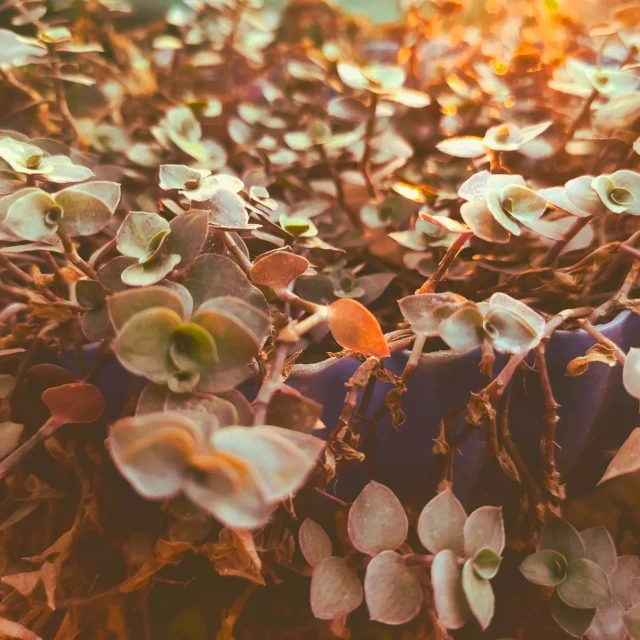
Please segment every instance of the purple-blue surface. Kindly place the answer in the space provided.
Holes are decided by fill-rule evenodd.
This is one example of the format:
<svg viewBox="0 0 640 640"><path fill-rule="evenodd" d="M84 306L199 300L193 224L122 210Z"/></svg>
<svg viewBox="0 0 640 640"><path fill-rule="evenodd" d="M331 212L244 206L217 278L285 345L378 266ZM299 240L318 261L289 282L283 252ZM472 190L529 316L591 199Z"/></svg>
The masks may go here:
<svg viewBox="0 0 640 640"><path fill-rule="evenodd" d="M397 432L387 415L374 431L372 467L363 464L341 472L332 490L345 499L354 499L372 469L377 480L391 487L402 497L412 496L417 489L426 499L434 490L435 461L431 453L434 440L438 436L440 420L448 409L459 405L484 386L479 372L480 352L476 350L462 355L443 352L424 354L404 396L402 407L408 419ZM595 341L582 330L555 332L547 346L547 363L555 397L560 405L557 429L558 462L561 473L574 477L577 491L593 486L606 463L602 441L608 448L619 445L638 423L638 405L622 389L620 368L600 363L593 363L583 376L565 377L566 364L574 358L583 355ZM543 401L536 371L526 368L513 379L510 419L511 433L524 458L535 473L540 469L540 438L543 427ZM360 363L351 359L336 359L313 365L295 366L288 383L324 406L322 418L328 429L314 433L326 438L339 416L346 392L344 385ZM454 473L454 492L466 503L473 503L491 480L485 469L490 462L485 450L484 430L480 429L470 436L455 454ZM106 399L106 420L117 420L132 384L143 385L122 369L115 358L110 358L95 381ZM640 317L627 311L599 329L626 352L631 346L640 346ZM387 368L398 375L403 371L409 352L398 352L386 360ZM389 385L377 382L369 407L373 410L382 402ZM65 353L61 364L77 375L77 363L72 353ZM497 356L494 374L503 367L507 357ZM85 351L88 362L95 355L95 348L89 346ZM256 393L250 384L242 389L250 398ZM465 427L461 416L455 428ZM582 455L586 462L578 464Z"/></svg>

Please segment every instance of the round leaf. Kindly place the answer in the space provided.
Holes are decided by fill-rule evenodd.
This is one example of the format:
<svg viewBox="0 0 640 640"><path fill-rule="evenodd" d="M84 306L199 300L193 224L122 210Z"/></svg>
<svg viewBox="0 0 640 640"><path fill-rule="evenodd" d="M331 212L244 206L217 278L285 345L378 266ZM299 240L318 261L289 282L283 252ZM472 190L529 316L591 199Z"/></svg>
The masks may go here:
<svg viewBox="0 0 640 640"><path fill-rule="evenodd" d="M585 545L586 551L586 558L593 561L600 566L607 575L611 574L615 570L617 561L617 554L614 541L608 531L604 526L598 526L580 532L580 535Z"/></svg>
<svg viewBox="0 0 640 640"><path fill-rule="evenodd" d="M434 603L438 620L448 629L458 629L464 626L470 613L469 608L462 585L462 569L458 564L456 553L449 549L444 549L435 556L431 570L431 579L433 587Z"/></svg>
<svg viewBox="0 0 640 640"><path fill-rule="evenodd" d="M183 323L178 314L168 309L159 307L145 310L135 314L124 324L118 334L113 350L124 367L132 373L147 377L154 382L163 383L168 380L172 369L168 357L174 331Z"/></svg>
<svg viewBox="0 0 640 640"><path fill-rule="evenodd" d="M487 548L492 549L499 557L504 549L505 541L505 533L501 507L484 506L478 509L469 515L464 526L464 542L466 555L471 558L482 549Z"/></svg>
<svg viewBox="0 0 640 640"><path fill-rule="evenodd" d="M541 550L552 550L556 551L565 557L568 561L574 558L584 558L586 553L585 545L576 529L566 521L552 514L550 514L546 523L540 535L539 546Z"/></svg>
<svg viewBox="0 0 640 640"><path fill-rule="evenodd" d="M472 559L473 567L477 575L487 580L494 578L497 574L501 563L501 558L497 555L493 549L485 548L477 552Z"/></svg>
<svg viewBox="0 0 640 640"><path fill-rule="evenodd" d="M478 621L483 630L487 629L493 617L495 608L495 597L490 582L478 576L473 569L472 560L467 560L463 568L463 588L471 611Z"/></svg>
<svg viewBox="0 0 640 640"><path fill-rule="evenodd" d="M354 570L349 568L345 559L336 557L327 557L316 566L312 577L310 593L311 608L315 617L324 620L330 620L342 617L359 607L363 598L363 590L361 582Z"/></svg>
<svg viewBox="0 0 640 640"><path fill-rule="evenodd" d="M345 298L333 302L328 308L328 320L330 329L336 341L344 348L356 351L366 356L381 358L387 357L391 354L379 324L375 316L356 300Z"/></svg>
<svg viewBox="0 0 640 640"><path fill-rule="evenodd" d="M520 566L520 570L526 579L535 584L545 586L555 586L562 583L567 578L567 560L559 553L552 550L543 550L530 555L524 560Z"/></svg>
<svg viewBox="0 0 640 640"><path fill-rule="evenodd" d="M94 422L102 415L104 408L104 399L101 393L94 385L83 383L72 383L47 389L43 392L41 397L51 414L52 419L62 424L69 423L81 424Z"/></svg>
<svg viewBox="0 0 640 640"><path fill-rule="evenodd" d="M181 270L190 265L200 254L208 233L208 212L201 210L192 210L175 217L170 223L171 232L169 238L169 245L171 253L178 253L181 257Z"/></svg>
<svg viewBox="0 0 640 640"><path fill-rule="evenodd" d="M551 599L550 606L551 613L554 619L561 628L570 635L576 638L582 638L591 625L596 613L596 609L577 609L568 606L554 593Z"/></svg>
<svg viewBox="0 0 640 640"><path fill-rule="evenodd" d="M332 550L332 545L328 535L320 525L310 518L306 518L301 525L298 536L299 540L300 549L305 559L311 567L315 567L323 560L331 556Z"/></svg>
<svg viewBox="0 0 640 640"><path fill-rule="evenodd" d="M422 605L423 595L420 582L414 570L407 566L403 557L391 550L387 550L374 557L367 567L364 584L365 596L371 620L377 621L391 625L399 625L410 621L418 614Z"/></svg>
<svg viewBox="0 0 640 640"><path fill-rule="evenodd" d="M163 217L155 213L136 211L128 214L122 223L117 234L117 249L124 255L139 259L143 259L149 255L149 243L160 233L170 231L170 225Z"/></svg>
<svg viewBox="0 0 640 640"><path fill-rule="evenodd" d="M183 284L190 292L196 309L207 300L221 296L233 296L244 300L262 309L268 308L264 298L250 282L240 267L231 259L225 256L212 254L203 254L194 261L186 272Z"/></svg>
<svg viewBox="0 0 640 640"><path fill-rule="evenodd" d="M121 292L109 297L108 304L111 320L115 330L120 331L124 324L133 316L139 312L154 308L163 307L174 312L182 319L185 315L182 300L179 294L166 287L160 285L137 290L129 290Z"/></svg>
<svg viewBox="0 0 640 640"><path fill-rule="evenodd" d="M431 500L423 509L418 519L417 532L421 542L430 552L436 554L441 551L447 549L460 556L464 551L464 524L467 518L464 508L449 488Z"/></svg>
<svg viewBox="0 0 640 640"><path fill-rule="evenodd" d="M279 251L270 253L256 261L251 271L251 279L256 283L270 288L277 293L287 288L289 284L304 273L309 268L309 262L304 257L288 252Z"/></svg>
<svg viewBox="0 0 640 640"><path fill-rule="evenodd" d="M604 571L594 562L585 558L574 558L568 560L568 575L566 580L558 586L557 591L560 598L568 605L577 608L595 608L609 601L612 595L610 584Z"/></svg>
<svg viewBox="0 0 640 640"><path fill-rule="evenodd" d="M373 556L385 550L395 550L405 541L408 530L408 522L406 514L399 500L389 488L372 480L362 491L351 507L348 518L348 530L351 541L355 548L364 553Z"/></svg>

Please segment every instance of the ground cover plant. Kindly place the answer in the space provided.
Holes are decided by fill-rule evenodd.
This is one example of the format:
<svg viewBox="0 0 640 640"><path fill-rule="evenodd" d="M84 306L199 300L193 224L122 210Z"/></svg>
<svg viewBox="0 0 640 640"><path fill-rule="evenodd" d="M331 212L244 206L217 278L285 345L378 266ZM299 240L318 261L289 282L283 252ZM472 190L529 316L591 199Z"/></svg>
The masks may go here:
<svg viewBox="0 0 640 640"><path fill-rule="evenodd" d="M640 513L638 509L640 361L640 177L639 4L610 3L594 17L555 0L401 0L401 21L381 27L321 0L292 0L278 13L256 0L187 0L145 12L123 0L5 0L0 9L0 636L19 639L396 638L524 640L541 638L640 639ZM428 474L405 496L379 481L377 437L387 422L398 435L426 428L406 407L411 390L434 384L420 367L438 360L462 363L450 383L465 399L432 416L440 425L423 454ZM557 444L572 416L563 414L554 367L563 340L580 335L589 342L563 364L560 380L578 405L596 402L607 429L590 434L588 458L579 441ZM484 463L473 499L463 495L464 445L480 440ZM536 403L534 457L517 439L523 428L513 416L523 393ZM318 403L327 359L354 364L335 395ZM608 462L594 482L579 479L596 458ZM467 371L482 375L482 387L467 392ZM561 457L578 457L571 486Z"/></svg>

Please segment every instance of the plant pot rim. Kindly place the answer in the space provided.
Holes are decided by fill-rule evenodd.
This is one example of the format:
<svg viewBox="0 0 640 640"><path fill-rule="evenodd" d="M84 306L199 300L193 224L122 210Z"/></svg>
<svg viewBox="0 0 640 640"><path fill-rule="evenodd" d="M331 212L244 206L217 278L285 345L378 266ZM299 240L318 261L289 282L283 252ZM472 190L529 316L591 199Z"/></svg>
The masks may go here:
<svg viewBox="0 0 640 640"><path fill-rule="evenodd" d="M331 357L316 363L304 364L295 364L291 371L292 376L299 377L310 377L327 369L343 358ZM472 354L480 354L480 349L477 348L470 351L462 352L458 352L451 350L442 350L421 354L421 361L442 362L468 357ZM623 323L633 312L628 309L624 309L617 314L614 318L605 323L595 325L599 331L607 331L615 328ZM574 330L557 330L553 333L561 337L579 334L588 335L582 328ZM392 353L391 357L398 355L408 358L410 354L410 350L406 349Z"/></svg>

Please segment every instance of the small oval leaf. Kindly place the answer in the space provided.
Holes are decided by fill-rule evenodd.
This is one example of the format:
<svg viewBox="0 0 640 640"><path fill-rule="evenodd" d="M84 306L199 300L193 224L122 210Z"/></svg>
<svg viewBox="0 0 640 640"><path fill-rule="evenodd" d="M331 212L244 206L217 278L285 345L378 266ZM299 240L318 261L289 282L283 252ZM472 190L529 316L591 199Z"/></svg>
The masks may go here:
<svg viewBox="0 0 640 640"><path fill-rule="evenodd" d="M348 530L351 541L355 548L362 552L372 556L386 550L395 550L405 541L408 529L408 522L406 514L399 500L389 488L372 480L362 491L351 507L348 518Z"/></svg>
<svg viewBox="0 0 640 640"><path fill-rule="evenodd" d="M520 566L520 570L526 579L535 584L545 586L555 586L562 583L566 579L567 573L567 560L559 553L552 550L543 550L530 555L524 560Z"/></svg>
<svg viewBox="0 0 640 640"><path fill-rule="evenodd" d="M326 532L320 525L310 518L306 518L302 524L299 531L299 543L301 552L308 563L311 567L315 567L323 560L331 556L332 552L332 544Z"/></svg>
<svg viewBox="0 0 640 640"><path fill-rule="evenodd" d="M458 554L462 554L464 550L464 525L467 518L465 511L462 505L449 488L431 500L423 509L419 517L417 528L417 532L421 542L430 552L436 554L442 550L449 549Z"/></svg>
<svg viewBox="0 0 640 640"><path fill-rule="evenodd" d="M596 609L578 609L570 607L563 602L555 592L551 599L550 607L551 613L554 619L561 628L570 635L576 638L582 638L590 627L596 613Z"/></svg>
<svg viewBox="0 0 640 640"><path fill-rule="evenodd" d="M558 586L557 591L560 598L571 607L580 608L595 608L611 600L611 588L605 572L594 562L585 558L575 558L568 561L568 575L566 580Z"/></svg>
<svg viewBox="0 0 640 640"><path fill-rule="evenodd" d="M470 612L462 584L462 569L458 564L456 553L450 549L444 549L435 556L431 570L431 579L433 586L435 610L439 621L448 629L459 629L465 624Z"/></svg>
<svg viewBox="0 0 640 640"><path fill-rule="evenodd" d="M310 601L313 614L317 619L330 620L347 615L361 604L363 597L363 590L361 582L354 570L349 568L345 559L331 556L321 561L314 570L311 582Z"/></svg>
<svg viewBox="0 0 640 640"><path fill-rule="evenodd" d="M493 617L495 608L495 597L490 582L480 577L475 573L471 560L467 560L463 569L463 588L470 608L483 630L487 629Z"/></svg>
<svg viewBox="0 0 640 640"><path fill-rule="evenodd" d="M336 341L344 348L356 351L366 356L381 358L388 357L390 353L389 348L376 318L368 309L354 299L344 298L332 303L328 308L328 320L331 331Z"/></svg>
<svg viewBox="0 0 640 640"><path fill-rule="evenodd" d="M469 515L464 526L464 540L465 550L468 557L472 557L482 549L487 548L492 549L499 557L504 549L505 541L505 533L501 507L484 506L478 509Z"/></svg>
<svg viewBox="0 0 640 640"><path fill-rule="evenodd" d="M418 613L422 605L423 595L419 579L414 571L406 565L402 557L393 551L387 550L374 557L367 567L364 584L365 596L371 619L390 625L399 625L411 621Z"/></svg>
<svg viewBox="0 0 640 640"><path fill-rule="evenodd" d="M62 424L71 423L81 424L94 422L102 415L104 408L104 398L98 389L93 385L85 383L72 383L46 389L42 394L41 398L51 412L51 417Z"/></svg>

